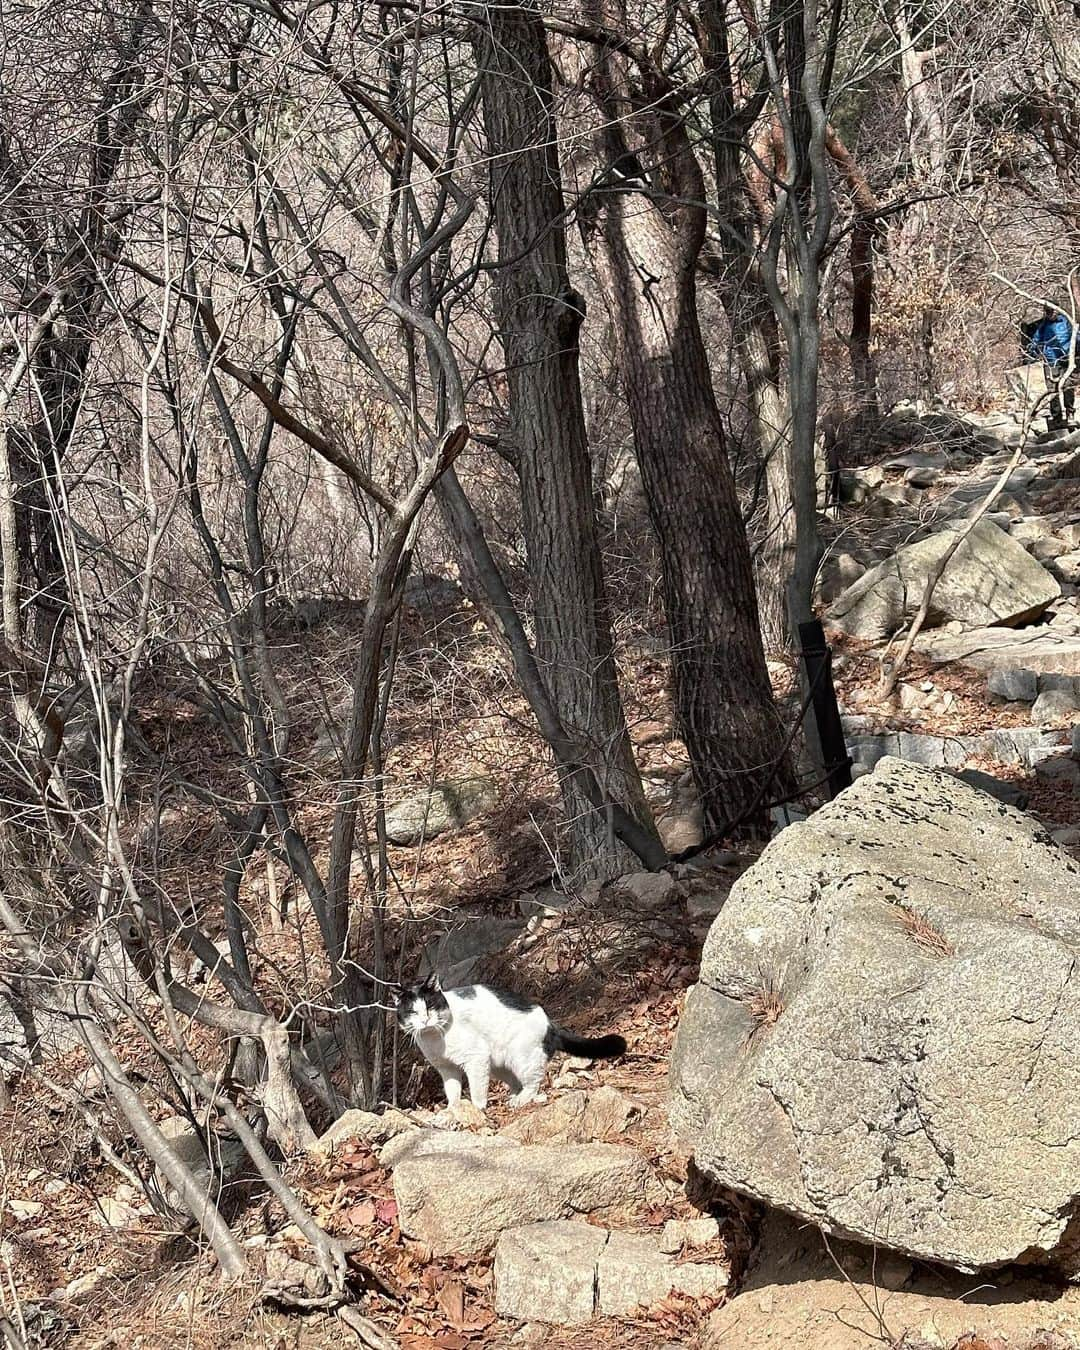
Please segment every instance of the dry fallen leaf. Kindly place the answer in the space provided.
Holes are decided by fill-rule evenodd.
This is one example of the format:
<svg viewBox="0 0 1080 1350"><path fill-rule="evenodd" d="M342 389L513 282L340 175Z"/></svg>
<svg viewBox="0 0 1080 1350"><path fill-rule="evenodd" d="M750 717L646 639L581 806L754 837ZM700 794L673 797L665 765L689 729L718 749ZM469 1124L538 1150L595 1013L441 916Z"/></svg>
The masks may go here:
<svg viewBox="0 0 1080 1350"><path fill-rule="evenodd" d="M456 1331L462 1330L465 1324L465 1288L455 1280L446 1280L437 1292L437 1301L451 1327Z"/></svg>

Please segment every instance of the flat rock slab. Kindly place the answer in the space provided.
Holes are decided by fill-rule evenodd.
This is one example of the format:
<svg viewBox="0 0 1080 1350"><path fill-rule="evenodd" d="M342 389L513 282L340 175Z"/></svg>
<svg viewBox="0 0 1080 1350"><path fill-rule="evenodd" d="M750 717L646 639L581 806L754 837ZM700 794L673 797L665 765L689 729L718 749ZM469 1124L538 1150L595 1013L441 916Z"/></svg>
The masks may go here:
<svg viewBox="0 0 1080 1350"><path fill-rule="evenodd" d="M1021 1259L1076 1276L1080 1260L1075 1234L1080 1220L1080 868L1035 821L945 773L889 758L803 823L785 830L738 881L706 939L699 982L689 994L673 1051L671 1113L698 1166L722 1184L788 1211L829 1232L967 1270L989 1269Z"/></svg>
<svg viewBox="0 0 1080 1350"><path fill-rule="evenodd" d="M955 619L971 625L1016 625L1038 617L1061 593L1059 582L1016 541L992 523L981 519L956 547L935 587L927 628ZM873 640L889 637L913 617L923 600L927 578L957 541L959 530L950 528L900 548L893 556L872 569L840 596L827 611L827 623L859 638Z"/></svg>
<svg viewBox="0 0 1080 1350"><path fill-rule="evenodd" d="M520 1321L571 1324L585 1323L597 1316L622 1315L664 1300L673 1290L695 1296L718 1296L726 1289L731 1275L726 1265L711 1262L677 1262L672 1255L662 1251L655 1237L603 1229L578 1221L558 1221L533 1224L507 1231L499 1237L495 1259L495 1307L500 1314Z"/></svg>
<svg viewBox="0 0 1080 1350"><path fill-rule="evenodd" d="M1032 767L1039 756L1058 748L1065 739L1060 731L1026 727L1000 729L958 737L940 737L902 732L862 733L847 737L847 746L856 770L864 773L888 756L934 768L962 768L971 757L989 758L1006 765Z"/></svg>
<svg viewBox="0 0 1080 1350"><path fill-rule="evenodd" d="M974 629L964 634L932 633L923 634L916 640L915 649L936 664L958 663L977 670L990 671L1015 667L1040 674L1057 673L1080 677L1080 636L1055 632L1044 624L1027 631L1016 631L995 627Z"/></svg>
<svg viewBox="0 0 1080 1350"><path fill-rule="evenodd" d="M402 1135L408 1146L394 1160L393 1180L402 1233L428 1243L437 1254L475 1255L492 1250L501 1232L532 1223L575 1216L639 1210L659 1198L661 1190L644 1157L633 1149L610 1144L566 1145L522 1145L508 1139L431 1131L431 1140Z"/></svg>

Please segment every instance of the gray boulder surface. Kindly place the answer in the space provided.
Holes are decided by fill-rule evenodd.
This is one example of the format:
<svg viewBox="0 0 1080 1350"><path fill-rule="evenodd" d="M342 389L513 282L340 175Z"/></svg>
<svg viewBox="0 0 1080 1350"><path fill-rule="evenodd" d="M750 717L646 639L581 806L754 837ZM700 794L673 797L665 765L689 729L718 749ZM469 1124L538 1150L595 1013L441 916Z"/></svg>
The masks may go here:
<svg viewBox="0 0 1080 1350"><path fill-rule="evenodd" d="M1039 727L1049 727L1073 720L1078 710L1077 698L1071 690L1061 689L1050 689L1039 693L1033 704L1031 711L1032 724Z"/></svg>
<svg viewBox="0 0 1080 1350"><path fill-rule="evenodd" d="M462 828L483 812L492 808L498 800L497 787L489 777L477 775L437 782L403 798L388 810L386 817L387 836L393 844L411 846L452 830Z"/></svg>
<svg viewBox="0 0 1080 1350"><path fill-rule="evenodd" d="M1034 671L1021 667L1007 667L990 671L987 681L988 694L1010 701L1033 703L1038 695L1038 676Z"/></svg>
<svg viewBox="0 0 1080 1350"><path fill-rule="evenodd" d="M982 519L975 525L948 562L935 588L927 628L956 619L970 626L1014 626L1036 618L1061 594L1059 582L1015 540L996 526ZM873 640L890 636L915 614L922 602L927 578L956 539L957 528L951 528L904 546L850 587L827 610L827 623L856 637Z"/></svg>
<svg viewBox="0 0 1080 1350"><path fill-rule="evenodd" d="M708 1261L675 1262L672 1254L664 1252L654 1236L606 1230L580 1221L556 1221L526 1225L501 1234L495 1256L495 1306L498 1313L518 1320L577 1325L599 1316L623 1315L661 1301L674 1290L696 1296L717 1296L726 1289L731 1275L728 1266Z"/></svg>
<svg viewBox="0 0 1080 1350"><path fill-rule="evenodd" d="M530 1223L588 1214L638 1210L662 1192L644 1156L632 1148L603 1143L572 1146L518 1144L506 1138L435 1131L399 1136L380 1155L384 1162L392 1158L394 1188L402 1233L428 1243L436 1253L472 1255L492 1250L501 1232Z"/></svg>
<svg viewBox="0 0 1080 1350"><path fill-rule="evenodd" d="M671 1109L675 1125L702 1169L721 1183L809 1221L828 1232L970 1271L1021 1261L1051 1265L1073 1278L1080 1269L1080 993L1080 868L1036 822L943 772L888 758L807 821L783 832L734 886L705 943L699 983L690 992L672 1056Z"/></svg>

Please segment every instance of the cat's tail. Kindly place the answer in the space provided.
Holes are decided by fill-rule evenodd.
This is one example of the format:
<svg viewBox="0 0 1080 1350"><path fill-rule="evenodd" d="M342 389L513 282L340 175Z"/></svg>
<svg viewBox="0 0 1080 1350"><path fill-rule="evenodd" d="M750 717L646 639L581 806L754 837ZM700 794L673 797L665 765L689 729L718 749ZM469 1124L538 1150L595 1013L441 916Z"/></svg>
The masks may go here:
<svg viewBox="0 0 1080 1350"><path fill-rule="evenodd" d="M550 1041L554 1050L578 1057L593 1059L615 1058L624 1055L627 1047L625 1039L621 1035L613 1034L595 1038L586 1038L580 1037L560 1027L552 1025L550 1029Z"/></svg>

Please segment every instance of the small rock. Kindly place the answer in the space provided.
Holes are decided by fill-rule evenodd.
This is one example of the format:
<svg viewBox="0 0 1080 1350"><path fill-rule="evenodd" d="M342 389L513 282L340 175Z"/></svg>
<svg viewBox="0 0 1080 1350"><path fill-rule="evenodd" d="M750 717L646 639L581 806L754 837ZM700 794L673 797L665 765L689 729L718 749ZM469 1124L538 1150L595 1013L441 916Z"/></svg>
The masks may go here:
<svg viewBox="0 0 1080 1350"><path fill-rule="evenodd" d="M414 573L407 580L403 593L403 602L408 606L419 609L427 608L432 610L458 605L462 598L462 588L456 580L431 573Z"/></svg>
<svg viewBox="0 0 1080 1350"><path fill-rule="evenodd" d="M6 1208L17 1222L21 1222L37 1217L43 1213L45 1207L42 1202L20 1199L7 1199Z"/></svg>
<svg viewBox="0 0 1080 1350"><path fill-rule="evenodd" d="M66 1301L74 1299L93 1290L106 1272L106 1268L100 1266L74 1279L61 1289L53 1291L50 1297L59 1301Z"/></svg>
<svg viewBox="0 0 1080 1350"><path fill-rule="evenodd" d="M524 1143L587 1143L618 1139L642 1113L640 1106L616 1088L605 1085L588 1092L582 1091L568 1092L539 1109L517 1118L499 1132L503 1136Z"/></svg>
<svg viewBox="0 0 1080 1350"><path fill-rule="evenodd" d="M665 1223L659 1244L661 1252L668 1254L678 1254L684 1246L696 1247L705 1245L719 1237L720 1229L717 1221L709 1216L697 1219L685 1220L669 1220Z"/></svg>
<svg viewBox="0 0 1080 1350"><path fill-rule="evenodd" d="M790 803L786 803L772 808L771 813L774 834L778 833L790 825L800 823L806 820L808 812Z"/></svg>
<svg viewBox="0 0 1080 1350"><path fill-rule="evenodd" d="M717 892L704 892L690 895L686 901L686 908L688 916L693 919L712 918L719 914L727 897Z"/></svg>
<svg viewBox="0 0 1080 1350"><path fill-rule="evenodd" d="M895 1254L889 1254L877 1262L874 1270L875 1282L881 1287L892 1292L899 1291L909 1282L914 1273L914 1267L911 1261Z"/></svg>
<svg viewBox="0 0 1080 1350"><path fill-rule="evenodd" d="M1056 538L1052 538L1036 542L1032 549L1032 555L1042 562L1051 562L1062 556L1066 555L1069 551L1066 545Z"/></svg>
<svg viewBox="0 0 1080 1350"><path fill-rule="evenodd" d="M940 469L929 467L914 467L907 470L904 474L904 482L910 486L921 489L928 488L938 481L941 475Z"/></svg>
<svg viewBox="0 0 1080 1350"><path fill-rule="evenodd" d="M503 1316L525 1321L541 1321L563 1325L589 1322L595 1315L596 1262L608 1238L605 1230L577 1221L556 1220L528 1225L502 1232L497 1243L494 1270L496 1312Z"/></svg>
<svg viewBox="0 0 1080 1350"><path fill-rule="evenodd" d="M878 488L867 504L869 510L878 515L886 517L892 517L902 514L904 508L916 506L919 502L919 491L906 483L887 483Z"/></svg>
<svg viewBox="0 0 1080 1350"><path fill-rule="evenodd" d="M1023 668L1008 667L991 671L987 680L987 690L992 695L1010 701L1034 703L1039 694L1038 678L1035 672Z"/></svg>
<svg viewBox="0 0 1080 1350"><path fill-rule="evenodd" d="M628 891L642 905L648 908L657 908L667 903L676 884L672 876L666 872L642 872L620 877L618 883L621 889Z"/></svg>
<svg viewBox="0 0 1080 1350"><path fill-rule="evenodd" d="M573 896L549 888L534 892L525 892L518 896L517 904L520 912L527 920L537 916L546 917L562 913L571 908L574 902Z"/></svg>
<svg viewBox="0 0 1080 1350"><path fill-rule="evenodd" d="M501 918L485 915L467 921L425 944L421 965L423 971L434 971L439 974L445 988L455 988L473 982L477 968L483 958L504 950L519 936L525 926L525 920L521 918Z"/></svg>
<svg viewBox="0 0 1080 1350"><path fill-rule="evenodd" d="M926 694L921 690L907 683L902 682L899 687L900 706L905 711L915 711L925 708L928 701Z"/></svg>
<svg viewBox="0 0 1080 1350"><path fill-rule="evenodd" d="M1055 672L1049 672L1039 675L1038 679L1039 693L1061 690L1074 695L1079 694L1077 678L1071 675Z"/></svg>
<svg viewBox="0 0 1080 1350"><path fill-rule="evenodd" d="M353 1140L369 1144L383 1144L397 1135L419 1129L417 1125L400 1111L392 1108L382 1113L377 1113L354 1109L347 1111L332 1124L316 1142L313 1152L328 1153Z"/></svg>
<svg viewBox="0 0 1080 1350"><path fill-rule="evenodd" d="M676 1264L658 1249L655 1239L642 1235L613 1231L600 1254L597 1264L598 1310L604 1316L619 1316L659 1302L674 1290L696 1296L721 1294L729 1283L730 1273L724 1266L708 1263L692 1263Z"/></svg>
<svg viewBox="0 0 1080 1350"><path fill-rule="evenodd" d="M1059 554L1053 561L1049 570L1060 580L1074 585L1080 581L1080 552L1072 551Z"/></svg>
<svg viewBox="0 0 1080 1350"><path fill-rule="evenodd" d="M948 454L942 450L925 451L919 450L913 450L887 460L884 467L889 471L933 468L939 470L947 467L949 460Z"/></svg>
<svg viewBox="0 0 1080 1350"><path fill-rule="evenodd" d="M693 792L682 791L674 798L669 806L657 812L656 825L665 849L669 855L679 854L686 849L695 847L701 843L705 837L704 816L702 805Z"/></svg>
<svg viewBox="0 0 1080 1350"><path fill-rule="evenodd" d="M110 1197L99 1197L96 1203L94 1217L100 1226L115 1229L126 1229L137 1225L141 1217L138 1210L128 1202Z"/></svg>
<svg viewBox="0 0 1080 1350"><path fill-rule="evenodd" d="M1036 776L1040 781L1058 784L1071 784L1075 792L1080 786L1080 764L1069 755L1058 753L1043 758L1034 764Z"/></svg>
<svg viewBox="0 0 1080 1350"><path fill-rule="evenodd" d="M394 844L412 846L448 831L461 829L476 817L496 805L499 796L494 780L482 775L474 775L435 783L402 799L386 813L387 838Z"/></svg>
<svg viewBox="0 0 1080 1350"><path fill-rule="evenodd" d="M238 1140L222 1138L211 1132L207 1137L213 1155L212 1160L207 1157L202 1138L185 1117L173 1115L165 1118L159 1125L159 1129L181 1161L191 1170L200 1187L206 1191L222 1179L231 1177L243 1162L246 1152ZM158 1182L167 1200L176 1208L185 1208L180 1198L163 1174L158 1173Z"/></svg>
<svg viewBox="0 0 1080 1350"><path fill-rule="evenodd" d="M1040 692L1033 705L1031 711L1031 721L1034 726L1046 728L1071 720L1078 707L1075 695L1063 689Z"/></svg>
<svg viewBox="0 0 1080 1350"><path fill-rule="evenodd" d="M298 1259L282 1248L273 1248L267 1251L265 1268L267 1285L277 1289L299 1291L310 1297L318 1298L328 1293L329 1281L325 1273L309 1262Z"/></svg>
<svg viewBox="0 0 1080 1350"><path fill-rule="evenodd" d="M466 1099L461 1099L449 1109L451 1117L458 1123L470 1129L484 1128L487 1123L484 1111L470 1100Z"/></svg>
<svg viewBox="0 0 1080 1350"><path fill-rule="evenodd" d="M1053 830L1050 835L1059 846L1070 848L1080 845L1080 828L1069 826Z"/></svg>

